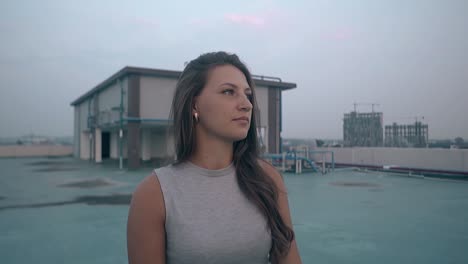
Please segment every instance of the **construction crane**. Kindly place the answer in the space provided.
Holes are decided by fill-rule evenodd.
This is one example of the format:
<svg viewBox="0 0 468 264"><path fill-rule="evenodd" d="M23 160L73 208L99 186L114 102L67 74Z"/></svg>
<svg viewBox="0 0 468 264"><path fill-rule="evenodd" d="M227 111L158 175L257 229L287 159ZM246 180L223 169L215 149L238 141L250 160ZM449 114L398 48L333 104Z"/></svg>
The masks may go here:
<svg viewBox="0 0 468 264"><path fill-rule="evenodd" d="M419 119L424 120L424 116L414 116L416 124L418 122L418 118L421 118Z"/></svg>
<svg viewBox="0 0 468 264"><path fill-rule="evenodd" d="M372 112L374 112L374 106L380 106L380 104L376 103L356 103L355 101L354 106L354 112L357 112L357 105L371 105L372 107Z"/></svg>

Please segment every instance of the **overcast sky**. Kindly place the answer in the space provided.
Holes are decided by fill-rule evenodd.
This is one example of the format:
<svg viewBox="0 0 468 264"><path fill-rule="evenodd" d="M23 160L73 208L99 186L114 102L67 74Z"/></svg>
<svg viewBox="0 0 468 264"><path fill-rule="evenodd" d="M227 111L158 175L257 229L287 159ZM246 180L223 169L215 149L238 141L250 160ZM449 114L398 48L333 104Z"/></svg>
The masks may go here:
<svg viewBox="0 0 468 264"><path fill-rule="evenodd" d="M254 74L280 77L284 81L297 83L297 88L283 93L283 137L316 138L342 138L342 115L352 110L354 102L379 104L375 109L384 113L384 124L414 122L416 116L422 116L429 125L430 139L462 137L468 140L468 1L367 0L317 1L128 1L27 1L15 0L0 2L0 137L15 136L31 133L55 136L73 135L73 110L69 103L126 65L177 70L182 70L185 62L205 52L223 50L237 53ZM371 111L371 105L361 105L356 109L360 112Z"/></svg>

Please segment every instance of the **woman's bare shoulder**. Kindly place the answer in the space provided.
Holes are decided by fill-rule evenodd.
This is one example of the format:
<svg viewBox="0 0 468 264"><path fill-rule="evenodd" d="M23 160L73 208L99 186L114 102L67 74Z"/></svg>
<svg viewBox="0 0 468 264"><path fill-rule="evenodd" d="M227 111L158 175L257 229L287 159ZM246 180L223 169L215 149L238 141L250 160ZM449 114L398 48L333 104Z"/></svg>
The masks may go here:
<svg viewBox="0 0 468 264"><path fill-rule="evenodd" d="M133 193L127 223L127 247L129 263L138 263L142 264L157 263L165 263L165 210L163 196L158 179L154 171L140 182Z"/></svg>
<svg viewBox="0 0 468 264"><path fill-rule="evenodd" d="M154 170L150 175L146 176L137 186L134 191L132 197L131 208L139 209L145 211L145 214L150 214L154 217L160 218L164 219L165 212L163 195L158 178Z"/></svg>
<svg viewBox="0 0 468 264"><path fill-rule="evenodd" d="M280 190L285 190L283 178L280 172L272 165L268 162L264 160L259 158L258 161L258 163L263 170L268 176L272 178L273 181L277 186Z"/></svg>

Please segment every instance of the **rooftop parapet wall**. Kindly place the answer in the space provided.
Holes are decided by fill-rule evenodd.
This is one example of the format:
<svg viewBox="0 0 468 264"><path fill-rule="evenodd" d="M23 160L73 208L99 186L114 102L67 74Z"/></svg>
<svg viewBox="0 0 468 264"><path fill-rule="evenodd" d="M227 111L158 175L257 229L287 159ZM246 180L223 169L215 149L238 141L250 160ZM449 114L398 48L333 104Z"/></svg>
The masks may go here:
<svg viewBox="0 0 468 264"><path fill-rule="evenodd" d="M355 147L353 148L317 148L317 150L329 150L335 152L335 162L339 163L361 165L371 165L375 166L394 165L402 167L436 170L459 171L468 172L468 149L444 149L422 148L375 148Z"/></svg>
<svg viewBox="0 0 468 264"><path fill-rule="evenodd" d="M71 156L73 152L73 146L53 145L9 145L5 146L0 146L0 158L9 158L24 157L57 156Z"/></svg>

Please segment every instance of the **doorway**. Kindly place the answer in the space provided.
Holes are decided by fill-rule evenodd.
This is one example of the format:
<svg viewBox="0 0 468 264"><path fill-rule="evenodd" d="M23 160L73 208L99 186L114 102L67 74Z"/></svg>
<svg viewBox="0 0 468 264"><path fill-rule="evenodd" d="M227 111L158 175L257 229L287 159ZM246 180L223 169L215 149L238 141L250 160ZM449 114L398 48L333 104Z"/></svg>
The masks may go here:
<svg viewBox="0 0 468 264"><path fill-rule="evenodd" d="M101 140L102 146L101 144L102 155L102 159L106 159L110 158L110 132L102 132L102 136Z"/></svg>

